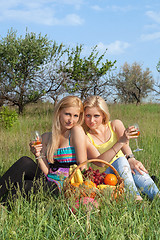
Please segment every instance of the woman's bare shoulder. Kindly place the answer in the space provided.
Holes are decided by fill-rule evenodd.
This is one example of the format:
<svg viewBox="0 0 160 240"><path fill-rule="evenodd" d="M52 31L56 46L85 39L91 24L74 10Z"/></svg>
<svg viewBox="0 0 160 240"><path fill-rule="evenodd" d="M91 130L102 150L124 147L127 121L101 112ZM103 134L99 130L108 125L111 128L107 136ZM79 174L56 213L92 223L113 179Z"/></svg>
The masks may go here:
<svg viewBox="0 0 160 240"><path fill-rule="evenodd" d="M84 133L85 134L84 130L83 130L82 126L78 125L74 126L71 130L71 132L76 133Z"/></svg>
<svg viewBox="0 0 160 240"><path fill-rule="evenodd" d="M112 128L114 129L118 127L120 127L124 124L123 123L121 120L117 119L113 120L112 119L111 124Z"/></svg>
<svg viewBox="0 0 160 240"><path fill-rule="evenodd" d="M114 120L111 122L111 124L112 128L115 133L116 131L116 133L121 135L124 131L125 127L122 121L118 119Z"/></svg>
<svg viewBox="0 0 160 240"><path fill-rule="evenodd" d="M47 144L48 143L50 138L51 138L52 133L50 132L46 132L42 134L42 140L43 144Z"/></svg>

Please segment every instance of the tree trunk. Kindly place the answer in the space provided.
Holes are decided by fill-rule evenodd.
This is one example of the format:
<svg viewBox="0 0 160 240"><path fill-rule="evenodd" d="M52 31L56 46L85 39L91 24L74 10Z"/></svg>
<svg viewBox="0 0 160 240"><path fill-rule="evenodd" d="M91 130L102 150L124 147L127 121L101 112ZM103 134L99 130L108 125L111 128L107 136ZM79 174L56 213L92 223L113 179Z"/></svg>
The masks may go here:
<svg viewBox="0 0 160 240"><path fill-rule="evenodd" d="M19 109L18 108L19 114L22 114L24 109L24 105L22 105L24 104L18 105Z"/></svg>

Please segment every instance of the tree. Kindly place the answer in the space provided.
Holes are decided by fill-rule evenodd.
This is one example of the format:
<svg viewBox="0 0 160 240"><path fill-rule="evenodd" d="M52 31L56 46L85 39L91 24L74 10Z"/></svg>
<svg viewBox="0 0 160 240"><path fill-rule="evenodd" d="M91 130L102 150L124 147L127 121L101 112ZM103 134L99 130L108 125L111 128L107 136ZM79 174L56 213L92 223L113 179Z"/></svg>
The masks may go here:
<svg viewBox="0 0 160 240"><path fill-rule="evenodd" d="M160 59L157 65L157 70L160 74Z"/></svg>
<svg viewBox="0 0 160 240"><path fill-rule="evenodd" d="M52 89L52 82L49 83L44 77L47 73L47 69L51 61L55 58L57 59L60 54L61 56L63 46L62 44L59 46L54 42L48 40L47 36L42 37L41 34L37 35L34 33L28 33L27 30L24 38L20 37L17 37L17 32L11 29L8 33L6 37L0 40L0 88L1 96L0 94L1 101L6 100L15 105L19 107L19 113L22 113L25 105L32 102L35 102L43 96Z"/></svg>
<svg viewBox="0 0 160 240"><path fill-rule="evenodd" d="M143 98L147 97L149 92L152 90L153 84L154 83L152 75L148 67L145 71L142 70L142 66L135 62L131 65L130 66L127 62L121 67L120 71L117 75L112 78L112 83L115 87L117 92L118 98L119 98L121 102L128 103L140 103L142 99Z"/></svg>
<svg viewBox="0 0 160 240"><path fill-rule="evenodd" d="M63 94L66 93L66 89L64 85L66 85L63 83L66 83L66 79L61 69L62 67L65 63L64 57L63 56L68 49L65 49L63 44L60 44L59 46L54 42L53 52L51 60L44 66L42 70L38 72L37 77L37 79L40 79L45 84L44 89L45 87L45 96L46 98L49 97L54 101L54 104L56 104L58 100L59 97L62 97Z"/></svg>
<svg viewBox="0 0 160 240"><path fill-rule="evenodd" d="M152 89L155 93L155 95L159 97L160 95L160 82L157 80L154 84L154 88ZM157 65L157 70L160 74L160 60ZM155 99L159 101L160 99L158 98L159 99Z"/></svg>
<svg viewBox="0 0 160 240"><path fill-rule="evenodd" d="M155 94L156 97L159 97L155 100L157 101L160 101L160 97L159 99L160 95L160 82L157 80L154 84L153 89L152 89Z"/></svg>
<svg viewBox="0 0 160 240"><path fill-rule="evenodd" d="M111 69L114 65L116 61L112 62L107 60L107 59L103 62L102 62L105 56L106 52L106 50L102 55L98 56L99 53L96 45L91 51L91 52L88 57L83 57L83 46L81 45L75 47L77 48L72 48L71 51L67 51L67 58L66 63L65 65L61 65L61 70L66 80L64 82L66 89L69 93L77 93L79 94L81 99L83 99L87 96L92 94L97 95L107 94L107 88L108 84L107 74Z"/></svg>

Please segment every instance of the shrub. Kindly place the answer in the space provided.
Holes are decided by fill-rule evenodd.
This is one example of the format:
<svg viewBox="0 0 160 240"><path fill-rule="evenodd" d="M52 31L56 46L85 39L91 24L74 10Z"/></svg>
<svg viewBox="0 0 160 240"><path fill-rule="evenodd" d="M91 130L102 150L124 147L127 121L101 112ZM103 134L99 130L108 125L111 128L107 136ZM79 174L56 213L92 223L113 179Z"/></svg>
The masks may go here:
<svg viewBox="0 0 160 240"><path fill-rule="evenodd" d="M17 121L18 117L18 115L16 111L14 110L9 109L9 107L5 106L3 106L1 111L0 112L0 125L5 128L7 129L12 127L15 122Z"/></svg>

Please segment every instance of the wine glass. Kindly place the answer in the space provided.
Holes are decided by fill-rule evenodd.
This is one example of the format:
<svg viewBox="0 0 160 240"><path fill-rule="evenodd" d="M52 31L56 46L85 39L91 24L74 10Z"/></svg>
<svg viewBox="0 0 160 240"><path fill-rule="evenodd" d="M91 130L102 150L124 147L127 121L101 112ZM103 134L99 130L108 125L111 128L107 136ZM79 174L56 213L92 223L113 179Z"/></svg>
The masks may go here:
<svg viewBox="0 0 160 240"><path fill-rule="evenodd" d="M31 135L31 139L32 143L34 146L38 145L42 143L42 138L40 132L36 130L37 131L32 132ZM42 159L43 159L44 155L40 152L40 155L38 157L35 155L37 162L39 158ZM36 168L36 171L35 175L36 177L37 173L38 168ZM36 163L39 164L39 162Z"/></svg>
<svg viewBox="0 0 160 240"><path fill-rule="evenodd" d="M42 138L40 132L36 130L36 131L32 133L32 135L31 139L33 143L33 145L37 145L42 143Z"/></svg>
<svg viewBox="0 0 160 240"><path fill-rule="evenodd" d="M137 133L133 136L139 136L140 134L140 129L138 124L136 123L133 124L133 125L137 131ZM135 137L136 145L137 149L133 150L133 152L136 152L144 150L140 148L139 149L138 142L137 137L136 139Z"/></svg>
<svg viewBox="0 0 160 240"><path fill-rule="evenodd" d="M40 132L36 130L37 131L34 131L31 135L31 140L33 145L38 145L42 143L42 138ZM40 157L43 158L43 154L41 152Z"/></svg>

